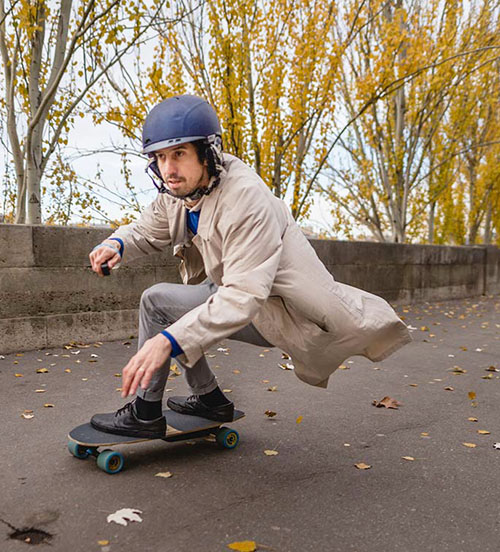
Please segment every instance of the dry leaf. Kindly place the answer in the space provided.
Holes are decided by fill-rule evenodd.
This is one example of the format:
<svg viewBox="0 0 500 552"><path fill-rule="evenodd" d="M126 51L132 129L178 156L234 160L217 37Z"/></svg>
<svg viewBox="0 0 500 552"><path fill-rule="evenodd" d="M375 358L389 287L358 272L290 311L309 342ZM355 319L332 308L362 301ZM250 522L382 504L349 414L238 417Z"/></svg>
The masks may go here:
<svg viewBox="0 0 500 552"><path fill-rule="evenodd" d="M66 369L65 372L67 373L71 373L71 369Z"/></svg>
<svg viewBox="0 0 500 552"><path fill-rule="evenodd" d="M341 364L338 368L341 370L346 370L351 369L347 366L342 364L342 366Z"/></svg>
<svg viewBox="0 0 500 552"><path fill-rule="evenodd" d="M422 326L420 329L422 330L420 331L427 331L430 329L426 326Z"/></svg>
<svg viewBox="0 0 500 552"><path fill-rule="evenodd" d="M289 359L291 358L287 353L283 352L282 353L282 359Z"/></svg>
<svg viewBox="0 0 500 552"><path fill-rule="evenodd" d="M461 443L465 446L469 448L475 448L477 445L473 443L469 443L463 442L465 443Z"/></svg>
<svg viewBox="0 0 500 552"><path fill-rule="evenodd" d="M22 374L17 373L16 372L15 377L21 378L19 377L24 377Z"/></svg>
<svg viewBox="0 0 500 552"><path fill-rule="evenodd" d="M121 525L126 526L128 521L133 521L142 522L142 518L138 515L143 511L135 509L126 508L118 510L114 513L107 516L107 522L109 523L112 521L116 523Z"/></svg>
<svg viewBox="0 0 500 552"><path fill-rule="evenodd" d="M481 377L483 378L481 379L485 379L488 380L493 378L494 377L493 374L489 374Z"/></svg>
<svg viewBox="0 0 500 552"><path fill-rule="evenodd" d="M172 477L173 474L171 472L167 471L168 472L161 472L154 475L157 477L168 478Z"/></svg>
<svg viewBox="0 0 500 552"><path fill-rule="evenodd" d="M50 371L46 368L40 368L42 369L38 369L37 368L36 373L47 373Z"/></svg>
<svg viewBox="0 0 500 552"><path fill-rule="evenodd" d="M34 393L43 393L47 391L44 389L38 389L34 391L36 392Z"/></svg>
<svg viewBox="0 0 500 552"><path fill-rule="evenodd" d="M429 433L427 432L421 432L421 436L425 437L429 436Z"/></svg>
<svg viewBox="0 0 500 552"><path fill-rule="evenodd" d="M303 418L303 416L299 416L296 420L296 423L299 424L302 422Z"/></svg>
<svg viewBox="0 0 500 552"><path fill-rule="evenodd" d="M403 456L402 459L409 461L414 461L415 459L414 457L408 456Z"/></svg>
<svg viewBox="0 0 500 552"><path fill-rule="evenodd" d="M264 452L267 456L271 456L278 455L278 452L274 450L265 450Z"/></svg>
<svg viewBox="0 0 500 552"><path fill-rule="evenodd" d="M100 540L99 542L98 540L98 545L102 546L106 546L109 545L109 541L107 540Z"/></svg>
<svg viewBox="0 0 500 552"><path fill-rule="evenodd" d="M398 409L399 406L401 406L401 403L394 399L390 397L386 396L382 400L378 401L374 400L372 404L377 407L383 407L393 409Z"/></svg>
<svg viewBox="0 0 500 552"><path fill-rule="evenodd" d="M268 390L269 391L273 392L277 391L277 386L271 386L273 387L269 387Z"/></svg>
<svg viewBox="0 0 500 552"><path fill-rule="evenodd" d="M486 371L495 372L499 372L500 370L496 368L496 367L492 365L493 366L489 366L486 370Z"/></svg>
<svg viewBox="0 0 500 552"><path fill-rule="evenodd" d="M355 466L357 469L364 470L370 469L372 466L362 462L360 463L355 464Z"/></svg>
<svg viewBox="0 0 500 552"><path fill-rule="evenodd" d="M490 431L484 430L477 430L478 434L485 435L489 435L490 433Z"/></svg>
<svg viewBox="0 0 500 552"><path fill-rule="evenodd" d="M410 384L409 385L409 386L414 387L418 387L418 384L412 383Z"/></svg>
<svg viewBox="0 0 500 552"><path fill-rule="evenodd" d="M265 356L265 355L261 353L260 355L259 353L259 357L264 358Z"/></svg>
<svg viewBox="0 0 500 552"><path fill-rule="evenodd" d="M453 373L453 374L457 375L467 373L467 370L464 369L458 366L454 366L451 370Z"/></svg>
<svg viewBox="0 0 500 552"><path fill-rule="evenodd" d="M223 393L230 393L233 391L230 389L223 389Z"/></svg>
<svg viewBox="0 0 500 552"><path fill-rule="evenodd" d="M448 386L443 389L449 391L454 391L454 388L450 386Z"/></svg>
<svg viewBox="0 0 500 552"><path fill-rule="evenodd" d="M34 418L34 414L32 412L34 411L25 411L25 412L21 414L21 418L22 417L25 419L30 419Z"/></svg>
<svg viewBox="0 0 500 552"><path fill-rule="evenodd" d="M55 407L55 405L50 403L48 403L44 404L44 407L47 408L51 408Z"/></svg>
<svg viewBox="0 0 500 552"><path fill-rule="evenodd" d="M278 414L275 412L270 410L266 410L265 412L266 416L270 417L270 418L275 416Z"/></svg>
<svg viewBox="0 0 500 552"><path fill-rule="evenodd" d="M241 541L239 542L235 542L228 545L228 549L234 550L238 552L254 552L257 550L257 546L255 542L253 541Z"/></svg>
<svg viewBox="0 0 500 552"><path fill-rule="evenodd" d="M478 419L474 417L470 417L469 416L468 421L474 422L478 422Z"/></svg>
<svg viewBox="0 0 500 552"><path fill-rule="evenodd" d="M261 381L263 382L261 383L269 383L269 380L265 379Z"/></svg>
<svg viewBox="0 0 500 552"><path fill-rule="evenodd" d="M468 394L468 398L471 400L475 400L476 398L476 393L472 391L471 390Z"/></svg>
<svg viewBox="0 0 500 552"><path fill-rule="evenodd" d="M231 371L235 374L239 374L241 373L240 370L234 369L236 370Z"/></svg>

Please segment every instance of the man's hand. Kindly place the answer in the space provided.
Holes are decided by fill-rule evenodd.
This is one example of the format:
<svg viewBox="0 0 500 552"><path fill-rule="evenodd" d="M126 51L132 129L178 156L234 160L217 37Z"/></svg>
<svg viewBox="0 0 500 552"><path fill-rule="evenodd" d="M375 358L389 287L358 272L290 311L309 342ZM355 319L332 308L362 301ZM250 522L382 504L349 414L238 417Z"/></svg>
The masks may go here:
<svg viewBox="0 0 500 552"><path fill-rule="evenodd" d="M140 384L143 389L147 389L154 373L161 369L164 364L168 359L172 351L170 340L160 333L158 335L146 341L142 347L130 360L123 370L122 375L122 398L135 394L137 389Z"/></svg>
<svg viewBox="0 0 500 552"><path fill-rule="evenodd" d="M113 240L105 240L102 244L106 244L112 247L99 247L93 250L89 255L90 262L93 270L95 272L102 277L103 275L101 267L102 264L107 261L110 269L122 261L119 252L119 245L117 241Z"/></svg>

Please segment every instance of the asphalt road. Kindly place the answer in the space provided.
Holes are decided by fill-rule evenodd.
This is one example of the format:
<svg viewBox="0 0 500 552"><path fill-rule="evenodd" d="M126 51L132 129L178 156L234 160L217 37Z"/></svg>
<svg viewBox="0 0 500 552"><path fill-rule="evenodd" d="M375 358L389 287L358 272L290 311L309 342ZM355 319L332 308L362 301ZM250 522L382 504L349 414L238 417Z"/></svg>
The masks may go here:
<svg viewBox="0 0 500 552"><path fill-rule="evenodd" d="M93 459L79 460L68 454L66 435L71 428L90 419L94 413L112 411L121 406L119 372L136 349L136 340L12 354L0 359L1 421L0 551L5 552L38 549L66 552L93 551L221 552L234 542L255 541L258 552L377 551L498 551L500 547L500 451L493 447L500 439L500 297L488 297L396 308L412 329L414 341L382 363L373 363L355 356L331 378L327 391L302 384L291 370L281 369L281 351L264 349L227 340L207 353L221 385L247 417L233 425L242 438L238 447L229 452L206 440L168 444L159 441L116 447L126 455L126 467L122 473L111 476L98 469ZM35 546L11 537L14 528L42 530L53 537ZM123 508L139 509L142 521L123 526L107 521L107 516ZM182 376L170 378L167 395L187 392ZM398 409L377 408L371 403L388 396L402 403ZM156 477L156 473L172 472L171 478ZM361 463L371 466L368 470L356 468ZM273 418L264 413L269 410L277 413ZM267 449L279 454L265 455Z"/></svg>

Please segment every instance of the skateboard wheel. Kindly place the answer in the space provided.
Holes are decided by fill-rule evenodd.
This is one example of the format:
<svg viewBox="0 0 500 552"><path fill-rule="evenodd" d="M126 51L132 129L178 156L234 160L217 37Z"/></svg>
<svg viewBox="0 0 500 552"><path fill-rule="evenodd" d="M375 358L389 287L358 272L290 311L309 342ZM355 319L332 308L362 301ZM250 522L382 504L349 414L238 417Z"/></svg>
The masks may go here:
<svg viewBox="0 0 500 552"><path fill-rule="evenodd" d="M85 459L89 456L89 452L87 448L87 447L80 445L79 444L69 440L68 445L68 449L71 454L77 458L81 459Z"/></svg>
<svg viewBox="0 0 500 552"><path fill-rule="evenodd" d="M121 453L109 450L101 452L97 458L97 464L99 468L106 472L110 474L118 473L123 469L124 463L124 458Z"/></svg>
<svg viewBox="0 0 500 552"><path fill-rule="evenodd" d="M228 449L232 449L236 447L239 441L239 436L238 432L232 429L223 427L219 429L216 435L216 439L217 443L223 447Z"/></svg>

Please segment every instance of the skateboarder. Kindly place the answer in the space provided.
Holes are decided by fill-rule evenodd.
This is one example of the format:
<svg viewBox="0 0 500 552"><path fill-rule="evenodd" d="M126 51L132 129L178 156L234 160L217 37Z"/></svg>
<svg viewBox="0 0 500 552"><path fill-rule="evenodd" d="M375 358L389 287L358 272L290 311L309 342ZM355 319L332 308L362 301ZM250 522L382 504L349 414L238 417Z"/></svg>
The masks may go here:
<svg viewBox="0 0 500 552"><path fill-rule="evenodd" d="M166 405L175 411L221 421L232 421L234 405L222 392L204 356L204 351L225 338L229 338L267 347L276 346L291 355L297 378L309 384L326 388L329 377L344 360L353 355L362 355L373 361L380 361L411 340L407 328L385 300L369 293L335 281L295 222L284 202L276 197L253 170L236 157L222 152L221 128L215 111L205 100L191 95L170 97L154 107L146 118L143 129L143 153L149 156L148 171L160 193L136 222L121 227L89 254L93 270L102 276L101 265L106 260L110 268L148 254L157 253L170 246L179 259L183 284L159 283L144 291L140 301L138 351L123 369L122 397L137 396L115 413L94 415L90 423L102 431L134 436L155 437L165 433L165 419L162 413L162 399L172 357L182 367L191 396L169 398Z"/></svg>

